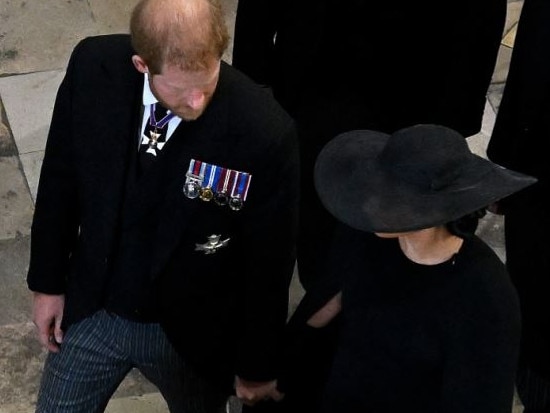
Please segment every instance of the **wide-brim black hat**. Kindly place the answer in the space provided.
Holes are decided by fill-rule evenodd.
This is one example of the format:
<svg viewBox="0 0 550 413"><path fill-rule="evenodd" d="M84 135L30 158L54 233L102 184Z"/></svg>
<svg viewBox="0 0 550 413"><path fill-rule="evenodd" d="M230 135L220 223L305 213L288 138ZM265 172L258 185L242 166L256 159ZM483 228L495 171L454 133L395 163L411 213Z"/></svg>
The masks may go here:
<svg viewBox="0 0 550 413"><path fill-rule="evenodd" d="M315 186L322 203L337 219L356 229L372 232L389 233L412 231L445 224L469 214L536 182L535 178L504 168L471 152L464 137L454 130L438 125L423 124L402 129L391 135L371 130L357 130L344 133L331 140L323 149L317 159L315 167Z"/></svg>

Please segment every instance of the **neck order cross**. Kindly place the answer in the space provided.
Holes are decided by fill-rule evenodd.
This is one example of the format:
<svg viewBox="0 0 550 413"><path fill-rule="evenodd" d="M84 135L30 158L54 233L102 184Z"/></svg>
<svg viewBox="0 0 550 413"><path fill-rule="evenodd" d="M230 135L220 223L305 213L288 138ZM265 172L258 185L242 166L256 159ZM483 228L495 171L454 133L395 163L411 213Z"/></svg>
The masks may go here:
<svg viewBox="0 0 550 413"><path fill-rule="evenodd" d="M168 113L166 108L159 104L150 104L149 129L149 136L143 134L142 145L148 145L146 152L156 156L156 149L161 150L165 143L161 137L163 136L164 128L175 115L172 112Z"/></svg>

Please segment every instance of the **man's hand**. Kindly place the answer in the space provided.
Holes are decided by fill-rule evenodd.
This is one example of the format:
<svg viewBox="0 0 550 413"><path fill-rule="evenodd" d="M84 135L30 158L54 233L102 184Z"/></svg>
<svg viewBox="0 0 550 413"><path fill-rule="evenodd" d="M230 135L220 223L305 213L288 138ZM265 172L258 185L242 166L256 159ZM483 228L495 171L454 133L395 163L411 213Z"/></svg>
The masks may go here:
<svg viewBox="0 0 550 413"><path fill-rule="evenodd" d="M65 297L62 295L52 295L35 292L33 298L33 322L37 328L39 341L48 351L55 352L59 352L59 345L63 339L63 333L61 329L61 322L63 314Z"/></svg>
<svg viewBox="0 0 550 413"><path fill-rule="evenodd" d="M259 401L271 399L279 401L285 396L277 390L277 381L275 380L267 382L256 382L244 380L236 376L235 383L236 396L246 405L251 406L255 404Z"/></svg>

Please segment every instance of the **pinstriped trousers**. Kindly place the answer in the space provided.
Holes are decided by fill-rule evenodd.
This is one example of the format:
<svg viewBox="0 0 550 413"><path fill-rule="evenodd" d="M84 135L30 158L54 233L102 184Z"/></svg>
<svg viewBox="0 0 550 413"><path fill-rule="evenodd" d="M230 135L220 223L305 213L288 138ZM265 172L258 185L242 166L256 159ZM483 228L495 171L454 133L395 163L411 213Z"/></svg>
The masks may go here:
<svg viewBox="0 0 550 413"><path fill-rule="evenodd" d="M109 400L119 385L132 368L136 368L152 383L157 387L165 399L171 413L217 413L223 410L228 394L223 394L198 377L188 368L169 342L158 324L133 322L102 310L70 327L65 334L59 353L49 353L46 360L38 395L36 413L99 413L104 411Z"/></svg>
<svg viewBox="0 0 550 413"><path fill-rule="evenodd" d="M518 396L524 407L524 413L550 413L550 382L536 373L520 360L520 364L519 364L516 384Z"/></svg>

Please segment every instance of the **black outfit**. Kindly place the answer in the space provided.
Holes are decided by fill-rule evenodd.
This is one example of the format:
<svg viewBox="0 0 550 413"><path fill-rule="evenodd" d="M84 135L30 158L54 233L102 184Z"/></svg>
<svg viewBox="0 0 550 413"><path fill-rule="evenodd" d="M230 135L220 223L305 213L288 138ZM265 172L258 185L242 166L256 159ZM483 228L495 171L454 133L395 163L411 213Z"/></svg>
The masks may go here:
<svg viewBox="0 0 550 413"><path fill-rule="evenodd" d="M547 154L547 146L550 135L550 53L548 47L550 43L550 3L545 0L525 0L519 21L508 77L487 152L491 160L502 165L538 178L538 183L500 202L505 218L505 231L507 266L520 298L523 325L521 358L517 384L519 397L529 412L550 412L550 302L547 297L550 290L550 241L548 237L550 218L547 199L550 191L550 165Z"/></svg>
<svg viewBox="0 0 550 413"><path fill-rule="evenodd" d="M276 378L280 337L287 317L288 288L295 261L294 242L298 193L298 165L294 122L268 93L232 67L222 62L219 80L214 96L203 114L195 121L181 122L146 173L137 176L137 156L144 78L132 65L130 39L126 34L86 38L75 48L57 96L42 169L32 230L31 256L28 284L31 290L49 294L66 294L63 329L102 309L139 322L158 322L183 358L202 376L231 388L234 373L247 380L266 381ZM184 196L183 189L191 159L252 175L246 201L240 211ZM215 233L228 242L210 255L199 249Z"/></svg>
<svg viewBox="0 0 550 413"><path fill-rule="evenodd" d="M389 133L417 123L433 123L448 126L468 137L480 131L488 87L495 64L505 21L507 0L470 0L453 4L432 0L418 2L404 1L326 0L238 0L232 64L260 83L271 87L276 98L297 121L302 173L300 227L298 243L298 265L300 281L308 290L325 266L335 221L322 207L313 186L313 165L320 150L328 141L339 133L355 129L371 129Z"/></svg>
<svg viewBox="0 0 550 413"><path fill-rule="evenodd" d="M342 294L342 320L338 346L321 410L328 413L409 412L451 412L510 413L513 401L514 381L520 335L520 316L517 295L503 264L492 250L477 237L465 240L459 252L448 261L437 265L422 265L412 262L403 254L397 239L381 239L368 233L346 230L342 235L349 248L336 251L340 258L331 270L341 272L345 278Z"/></svg>

